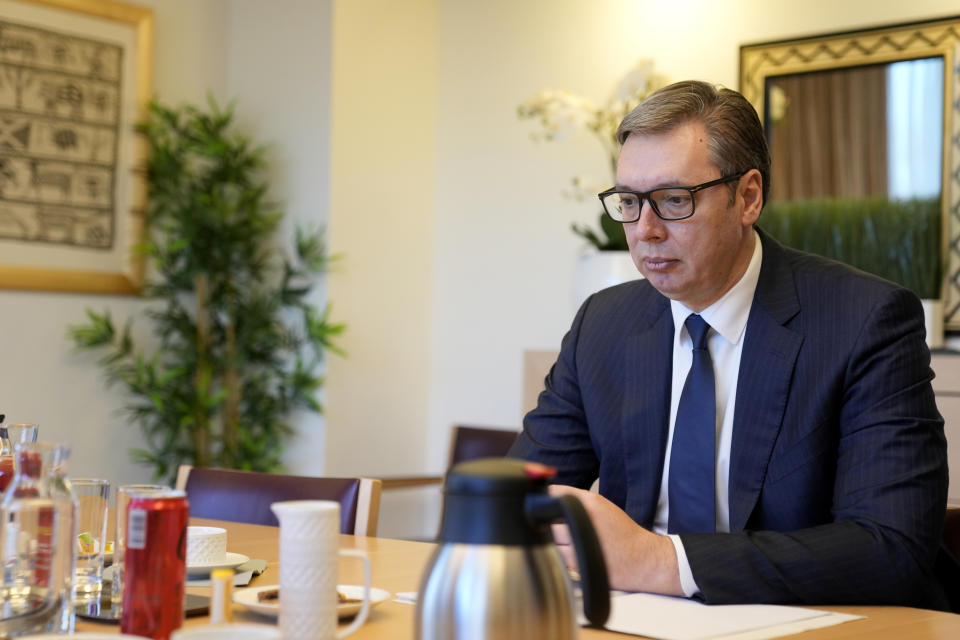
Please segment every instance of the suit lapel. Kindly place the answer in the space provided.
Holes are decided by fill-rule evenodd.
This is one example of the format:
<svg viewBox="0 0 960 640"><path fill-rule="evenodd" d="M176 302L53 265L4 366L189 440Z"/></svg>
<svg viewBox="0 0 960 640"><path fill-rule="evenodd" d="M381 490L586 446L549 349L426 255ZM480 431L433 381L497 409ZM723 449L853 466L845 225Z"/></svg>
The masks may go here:
<svg viewBox="0 0 960 640"><path fill-rule="evenodd" d="M746 330L737 385L729 480L730 530L735 531L743 530L756 503L762 487L771 453L782 425L785 407L795 365L803 339L800 335L784 326L800 309L796 294L793 272L780 245L760 232L763 248L763 263Z"/></svg>
<svg viewBox="0 0 960 640"><path fill-rule="evenodd" d="M672 368L673 322L669 303L666 298L658 297L657 304L650 305L643 326L627 340L624 351L626 379L624 410L621 421L624 449L623 455L629 490L627 496L625 510L633 519L647 527L652 526L661 482L668 428Z"/></svg>

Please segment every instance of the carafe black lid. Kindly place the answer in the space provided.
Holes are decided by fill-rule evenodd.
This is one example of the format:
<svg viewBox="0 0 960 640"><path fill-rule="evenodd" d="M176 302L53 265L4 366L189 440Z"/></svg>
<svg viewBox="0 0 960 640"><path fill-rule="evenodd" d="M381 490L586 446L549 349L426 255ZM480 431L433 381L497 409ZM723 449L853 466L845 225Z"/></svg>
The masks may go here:
<svg viewBox="0 0 960 640"><path fill-rule="evenodd" d="M449 495L521 495L534 491L541 491L546 485L547 480L555 475L555 469L538 463L506 458L485 458L461 463L453 467L447 475L444 492Z"/></svg>
<svg viewBox="0 0 960 640"><path fill-rule="evenodd" d="M547 480L556 474L556 469L541 464L519 460L498 458L485 458L461 463L452 468L447 476L444 489L444 504L440 535L440 541L461 543L522 545L543 544L550 541L548 524L541 522L534 524L527 516L527 500L533 496L546 498Z"/></svg>

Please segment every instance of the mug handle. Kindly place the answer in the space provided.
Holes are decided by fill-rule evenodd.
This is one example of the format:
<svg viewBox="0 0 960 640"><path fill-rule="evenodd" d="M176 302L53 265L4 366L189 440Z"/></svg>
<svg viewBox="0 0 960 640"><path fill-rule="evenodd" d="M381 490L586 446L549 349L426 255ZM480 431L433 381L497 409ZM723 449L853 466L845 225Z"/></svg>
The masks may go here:
<svg viewBox="0 0 960 640"><path fill-rule="evenodd" d="M344 549L339 551L340 556L347 556L359 558L363 561L364 569L364 595L360 611L349 626L338 632L336 638L340 640L353 633L365 623L370 609L371 587L371 566L369 558L365 552L361 550L351 549Z"/></svg>

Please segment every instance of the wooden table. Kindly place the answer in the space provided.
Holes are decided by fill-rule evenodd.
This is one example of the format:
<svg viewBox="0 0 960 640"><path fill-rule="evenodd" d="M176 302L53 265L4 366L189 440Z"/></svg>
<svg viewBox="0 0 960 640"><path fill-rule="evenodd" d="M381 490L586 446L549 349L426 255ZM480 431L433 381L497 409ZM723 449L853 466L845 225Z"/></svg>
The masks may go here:
<svg viewBox="0 0 960 640"><path fill-rule="evenodd" d="M890 640L906 638L913 640L957 640L960 636L960 615L901 607L829 606L822 609L866 616L866 618L792 636L804 640ZM392 592L417 591L422 572L434 545L427 543L344 535L341 539L341 547L362 549L369 554L372 566L372 585ZM278 529L273 527L207 520L191 519L191 524L228 528L228 547L230 551L267 560L268 570L251 582L252 587L278 583ZM404 640L413 638L415 605L390 601L379 604L371 610L367 623L351 637L360 640ZM341 560L339 583L344 584L362 584L360 564L356 559ZM582 629L579 637L584 640L608 640L637 637L602 630ZM234 621L239 622L272 623L273 619L252 614L239 605L234 605ZM77 619L77 631L119 631L118 626ZM187 619L186 626L207 624L206 617ZM210 589L192 588L195 592L208 594Z"/></svg>

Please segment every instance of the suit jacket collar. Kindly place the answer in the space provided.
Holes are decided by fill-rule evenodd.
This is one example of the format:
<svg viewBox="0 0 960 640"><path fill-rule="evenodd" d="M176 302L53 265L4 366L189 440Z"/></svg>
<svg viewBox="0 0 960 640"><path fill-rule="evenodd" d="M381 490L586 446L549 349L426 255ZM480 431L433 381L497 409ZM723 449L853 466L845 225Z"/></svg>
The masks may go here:
<svg viewBox="0 0 960 640"><path fill-rule="evenodd" d="M738 378L730 464L729 489L730 531L740 531L746 526L760 494L773 448L781 428L792 376L804 337L785 326L800 310L793 271L787 253L781 245L758 229L763 247L763 263L748 322Z"/></svg>
<svg viewBox="0 0 960 640"><path fill-rule="evenodd" d="M624 451L629 453L624 458L627 486L632 488L627 494L625 510L635 521L649 528L654 520L662 474L668 431L674 326L668 298L658 294L652 297L637 331L628 337L624 350L624 370L627 376L625 401L622 418Z"/></svg>

